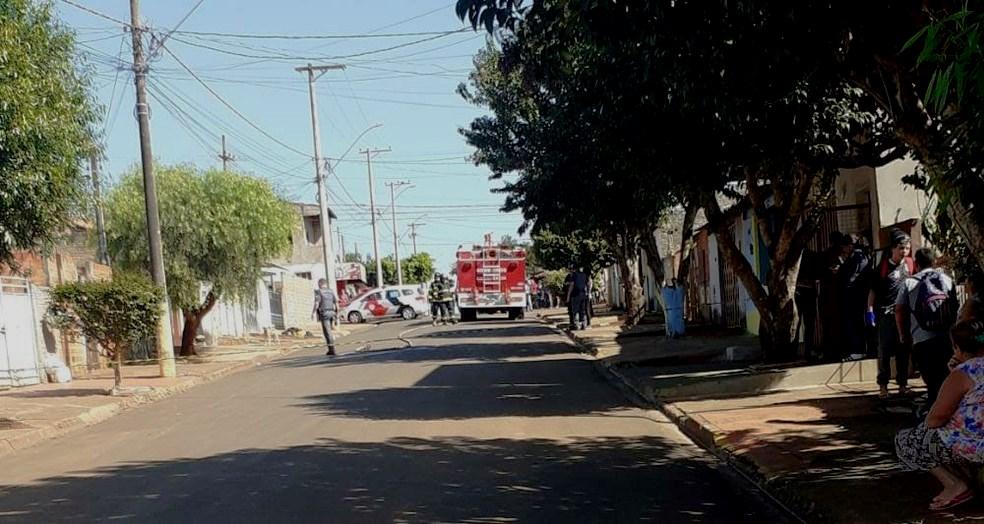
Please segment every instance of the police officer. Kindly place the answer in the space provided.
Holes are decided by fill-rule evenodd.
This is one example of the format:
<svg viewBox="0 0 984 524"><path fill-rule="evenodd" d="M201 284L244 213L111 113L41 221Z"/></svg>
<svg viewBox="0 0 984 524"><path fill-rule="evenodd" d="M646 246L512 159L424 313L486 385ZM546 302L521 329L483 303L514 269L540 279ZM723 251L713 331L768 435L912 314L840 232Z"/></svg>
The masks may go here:
<svg viewBox="0 0 984 524"><path fill-rule="evenodd" d="M326 279L319 279L318 284L318 288L315 292L314 307L312 315L320 321L327 346L327 356L336 356L334 337L332 330L332 325L338 313L338 301L335 292L330 288Z"/></svg>

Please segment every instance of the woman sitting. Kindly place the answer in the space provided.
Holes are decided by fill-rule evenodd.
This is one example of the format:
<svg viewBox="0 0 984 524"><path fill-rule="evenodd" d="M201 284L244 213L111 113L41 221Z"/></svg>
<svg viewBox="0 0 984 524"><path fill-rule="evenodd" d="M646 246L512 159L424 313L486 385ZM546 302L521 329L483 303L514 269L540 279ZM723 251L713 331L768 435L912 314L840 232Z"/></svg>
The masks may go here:
<svg viewBox="0 0 984 524"><path fill-rule="evenodd" d="M896 437L896 452L905 470L928 470L943 484L943 490L933 499L930 510L950 509L973 498L973 492L964 479L953 473L954 466L971 463L984 463L984 320L963 320L951 328L954 356L950 362L951 372L944 382L937 398L925 420L916 427L900 431Z"/></svg>

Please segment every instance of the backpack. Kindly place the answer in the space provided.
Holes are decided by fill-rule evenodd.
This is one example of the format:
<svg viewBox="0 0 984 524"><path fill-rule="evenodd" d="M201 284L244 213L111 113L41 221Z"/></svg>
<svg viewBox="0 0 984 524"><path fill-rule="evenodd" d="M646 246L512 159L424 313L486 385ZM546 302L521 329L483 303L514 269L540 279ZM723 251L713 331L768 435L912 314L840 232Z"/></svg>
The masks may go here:
<svg viewBox="0 0 984 524"><path fill-rule="evenodd" d="M937 332L943 331L952 326L956 319L959 305L952 288L947 290L940 273L933 271L924 275L919 279L916 289L916 301L912 310L914 317L921 328L926 331Z"/></svg>

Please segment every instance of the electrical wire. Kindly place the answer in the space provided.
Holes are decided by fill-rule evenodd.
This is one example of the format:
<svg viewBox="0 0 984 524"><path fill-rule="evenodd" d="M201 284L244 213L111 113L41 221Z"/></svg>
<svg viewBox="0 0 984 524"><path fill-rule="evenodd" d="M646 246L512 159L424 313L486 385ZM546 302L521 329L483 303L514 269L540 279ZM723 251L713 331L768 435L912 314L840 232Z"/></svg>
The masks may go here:
<svg viewBox="0 0 984 524"><path fill-rule="evenodd" d="M280 40L331 40L386 38L431 36L445 33L452 30L439 31L409 32L395 33L329 34L307 35L271 34L210 32L196 31L172 31L178 34L200 36L208 36L239 39Z"/></svg>
<svg viewBox="0 0 984 524"><path fill-rule="evenodd" d="M245 122L263 135L284 148L301 155L309 158L313 158L310 154L293 147L271 135L254 123L237 109L229 103L203 80L172 52L165 44L160 47L165 50L181 67L191 75L214 97Z"/></svg>
<svg viewBox="0 0 984 524"><path fill-rule="evenodd" d="M71 0L60 0L64 3L86 12L93 15L126 27L132 27L132 25L124 21L115 18L77 3Z"/></svg>

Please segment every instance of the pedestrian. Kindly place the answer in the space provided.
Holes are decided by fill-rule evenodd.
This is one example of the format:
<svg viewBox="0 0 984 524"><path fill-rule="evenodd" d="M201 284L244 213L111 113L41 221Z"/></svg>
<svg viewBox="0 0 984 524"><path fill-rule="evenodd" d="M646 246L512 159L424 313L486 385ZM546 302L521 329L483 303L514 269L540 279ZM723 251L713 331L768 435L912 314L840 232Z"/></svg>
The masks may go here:
<svg viewBox="0 0 984 524"><path fill-rule="evenodd" d="M865 277L869 274L870 258L864 247L865 243L856 235L845 235L842 239L842 255L846 254L838 270L837 279L841 296L840 316L845 345L842 349L842 358L845 354L849 360L858 360L864 357L866 353L866 341L864 321L869 288L868 283Z"/></svg>
<svg viewBox="0 0 984 524"><path fill-rule="evenodd" d="M818 276L819 284L818 299L822 345L822 358L827 361L840 360L842 356L841 351L844 346L842 323L840 317L841 306L842 300L838 275L841 266L849 253L850 239L838 231L832 231L829 237L829 246L821 256L821 265Z"/></svg>
<svg viewBox="0 0 984 524"><path fill-rule="evenodd" d="M949 371L947 364L952 353L947 332L955 322L958 306L953 280L941 270L935 267L936 257L930 248L921 248L915 252L916 274L905 279L896 299L895 315L899 338L903 344L911 345L912 354L917 367L927 387L928 397L927 407L935 402L941 386Z"/></svg>
<svg viewBox="0 0 984 524"><path fill-rule="evenodd" d="M440 307L443 316L442 323L447 324L455 324L456 322L454 315L454 293L451 280L446 277L442 277L442 285L440 289Z"/></svg>
<svg viewBox="0 0 984 524"><path fill-rule="evenodd" d="M590 280L588 276L584 271L582 267L578 267L571 275L571 281L568 287L567 297L570 311L571 330L590 328L589 307L588 298L590 290Z"/></svg>
<svg viewBox="0 0 984 524"><path fill-rule="evenodd" d="M973 499L973 492L961 470L971 464L976 470L984 461L984 388L984 320L971 320L957 323L950 332L953 350L948 366L951 370L924 421L913 428L900 431L895 438L896 453L904 469L911 471L928 471L943 485L943 489L932 501L930 509L935 511L949 509Z"/></svg>
<svg viewBox="0 0 984 524"><path fill-rule="evenodd" d="M439 321L444 321L446 314L443 309L443 275L437 273L428 291L428 298L431 307L432 325L436 326Z"/></svg>
<svg viewBox="0 0 984 524"><path fill-rule="evenodd" d="M807 360L814 360L818 358L816 341L818 302L818 292L821 267L820 255L806 248L802 256L800 270L798 274L794 296L795 303L803 328L804 352Z"/></svg>
<svg viewBox="0 0 984 524"><path fill-rule="evenodd" d="M570 264L569 269L564 281L562 291L567 309L569 321L568 328L573 331L578 328L575 323L577 310L574 307L572 300L572 291L575 269L574 264Z"/></svg>
<svg viewBox="0 0 984 524"><path fill-rule="evenodd" d="M327 280L323 278L318 280L318 288L315 292L314 308L311 316L318 319L321 324L327 347L326 355L335 357L336 353L333 329L333 324L338 312L338 301L334 290L330 289Z"/></svg>
<svg viewBox="0 0 984 524"><path fill-rule="evenodd" d="M896 377L900 397L908 393L907 379L908 381L909 347L901 343L895 317L895 305L900 289L904 287L904 281L915 273L914 261L910 255L911 247L910 237L901 230L895 229L890 232L890 245L882 255L880 262L871 269L869 280L868 306L865 315L865 324L872 328L877 328L878 342L878 366L877 383L879 387L879 397L884 399L889 396L888 386L891 376L891 361L895 357Z"/></svg>

